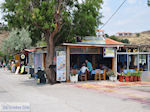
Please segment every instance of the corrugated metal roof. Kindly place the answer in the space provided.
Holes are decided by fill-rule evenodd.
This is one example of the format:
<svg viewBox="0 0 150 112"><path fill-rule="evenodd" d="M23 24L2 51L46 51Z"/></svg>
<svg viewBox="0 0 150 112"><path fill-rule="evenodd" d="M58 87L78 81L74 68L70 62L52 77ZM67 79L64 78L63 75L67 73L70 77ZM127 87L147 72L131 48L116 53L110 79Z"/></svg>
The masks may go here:
<svg viewBox="0 0 150 112"><path fill-rule="evenodd" d="M123 44L115 44L117 45L113 44L92 44L78 43L64 43L61 45L68 46L74 46L87 47L123 47L125 45Z"/></svg>

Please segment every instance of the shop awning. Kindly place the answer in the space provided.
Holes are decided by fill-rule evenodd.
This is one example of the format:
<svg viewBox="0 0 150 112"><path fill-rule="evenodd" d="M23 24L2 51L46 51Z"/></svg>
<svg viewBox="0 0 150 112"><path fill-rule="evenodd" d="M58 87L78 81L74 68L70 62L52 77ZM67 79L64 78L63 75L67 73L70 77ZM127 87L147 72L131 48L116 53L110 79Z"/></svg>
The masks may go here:
<svg viewBox="0 0 150 112"><path fill-rule="evenodd" d="M25 49L25 51L31 52L35 52L37 50L35 49Z"/></svg>
<svg viewBox="0 0 150 112"><path fill-rule="evenodd" d="M73 46L86 47L124 47L124 45L122 44L89 44L81 43L83 44L79 43L64 43L61 45L68 46Z"/></svg>

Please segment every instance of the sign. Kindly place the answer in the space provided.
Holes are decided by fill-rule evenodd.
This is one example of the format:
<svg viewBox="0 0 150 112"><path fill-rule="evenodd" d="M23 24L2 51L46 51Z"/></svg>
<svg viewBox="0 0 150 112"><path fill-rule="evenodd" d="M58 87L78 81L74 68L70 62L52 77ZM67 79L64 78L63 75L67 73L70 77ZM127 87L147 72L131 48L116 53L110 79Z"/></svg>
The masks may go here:
<svg viewBox="0 0 150 112"><path fill-rule="evenodd" d="M59 81L66 81L66 52L64 51L57 51L56 54L57 54L56 61L56 73L57 71L56 80Z"/></svg>
<svg viewBox="0 0 150 112"><path fill-rule="evenodd" d="M25 55L23 54L21 54L21 59L24 60L25 59Z"/></svg>
<svg viewBox="0 0 150 112"><path fill-rule="evenodd" d="M0 112L31 112L31 107L29 103L13 103L7 102L9 103L0 103Z"/></svg>
<svg viewBox="0 0 150 112"><path fill-rule="evenodd" d="M138 49L128 49L128 52L138 52Z"/></svg>
<svg viewBox="0 0 150 112"><path fill-rule="evenodd" d="M111 58L115 57L115 49L113 48L104 48L103 51L103 57L106 58Z"/></svg>

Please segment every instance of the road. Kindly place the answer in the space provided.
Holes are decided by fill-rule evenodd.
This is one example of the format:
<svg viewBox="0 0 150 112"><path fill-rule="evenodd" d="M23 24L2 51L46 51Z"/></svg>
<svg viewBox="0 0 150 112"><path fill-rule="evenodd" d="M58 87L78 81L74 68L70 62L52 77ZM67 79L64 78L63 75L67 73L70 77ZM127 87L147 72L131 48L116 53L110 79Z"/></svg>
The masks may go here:
<svg viewBox="0 0 150 112"><path fill-rule="evenodd" d="M84 83L72 84L68 83L64 83L53 85L45 84L47 85L37 85L35 80L33 79L29 79L27 75L16 75L7 71L0 69L0 102L4 103L7 102L19 102L30 103L31 107L31 112L150 112L150 103L145 103L139 102L142 100L134 100L130 98L126 97L119 97L119 92L118 93L118 94L114 94L110 92L110 94L106 94L100 90L106 88L99 88L91 85L95 84L93 83L87 83L89 88L85 88L81 86L88 86ZM135 88L130 87L132 88L127 88L127 89L129 93L133 90L140 92L142 91L141 95L142 94L145 94L148 101L150 99L150 95L148 94L150 90L150 88L148 87L133 87ZM117 90L117 91L122 91L126 91L126 88L125 88ZM116 91L113 87L111 91L115 90Z"/></svg>

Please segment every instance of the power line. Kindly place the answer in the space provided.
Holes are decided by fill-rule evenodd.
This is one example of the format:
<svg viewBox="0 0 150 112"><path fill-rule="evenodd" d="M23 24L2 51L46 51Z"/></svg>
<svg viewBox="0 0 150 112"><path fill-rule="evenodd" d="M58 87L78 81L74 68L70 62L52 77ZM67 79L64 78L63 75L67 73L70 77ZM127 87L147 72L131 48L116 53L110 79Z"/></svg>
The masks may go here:
<svg viewBox="0 0 150 112"><path fill-rule="evenodd" d="M120 9L124 4L127 0L124 0L114 13L112 15L106 22L104 25L103 23L103 25L100 29L100 30L108 24L108 23L113 17Z"/></svg>

